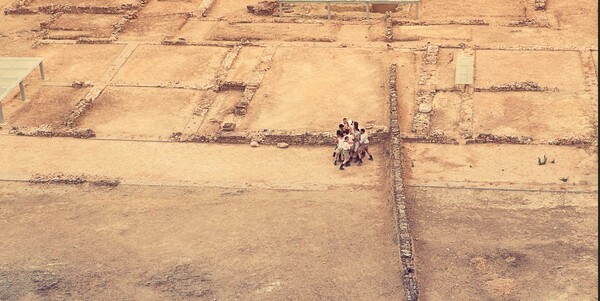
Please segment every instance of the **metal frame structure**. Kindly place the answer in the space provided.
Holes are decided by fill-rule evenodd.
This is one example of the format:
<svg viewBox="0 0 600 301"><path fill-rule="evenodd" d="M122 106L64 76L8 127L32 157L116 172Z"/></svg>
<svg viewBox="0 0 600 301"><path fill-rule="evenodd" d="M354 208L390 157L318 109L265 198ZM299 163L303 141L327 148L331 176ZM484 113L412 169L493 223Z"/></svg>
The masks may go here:
<svg viewBox="0 0 600 301"><path fill-rule="evenodd" d="M369 19L369 4L397 4L416 3L416 19L420 18L419 17L419 6L420 0L278 0L279 8L279 16L282 17L283 13L283 3L327 3L327 14L329 21L331 18L331 3L352 4L359 4L364 3L366 7L366 15Z"/></svg>
<svg viewBox="0 0 600 301"><path fill-rule="evenodd" d="M2 100L18 85L20 89L21 100L25 102L26 96L23 81L33 70L39 66L40 70L41 79L45 81L45 77L43 63L44 57L0 57L0 123L4 122L2 107Z"/></svg>

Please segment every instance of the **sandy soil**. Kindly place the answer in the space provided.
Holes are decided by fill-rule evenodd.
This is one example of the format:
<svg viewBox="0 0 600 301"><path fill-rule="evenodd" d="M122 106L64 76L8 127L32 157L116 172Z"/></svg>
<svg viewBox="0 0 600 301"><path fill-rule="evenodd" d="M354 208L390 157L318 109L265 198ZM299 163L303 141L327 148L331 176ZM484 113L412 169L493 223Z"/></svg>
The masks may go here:
<svg viewBox="0 0 600 301"><path fill-rule="evenodd" d="M212 22L207 22L200 19L194 18L190 18L176 34L175 38L183 38L189 41L203 41L217 24L218 23Z"/></svg>
<svg viewBox="0 0 600 301"><path fill-rule="evenodd" d="M557 88L562 91L579 91L583 90L584 77L579 53L566 51L560 52L520 51L515 52L499 51L477 51L476 56L475 87L484 87L506 83L531 81L550 88ZM522 68L525 64L528 68Z"/></svg>
<svg viewBox="0 0 600 301"><path fill-rule="evenodd" d="M122 18L122 16L114 15L92 14L88 15L70 14L62 14L55 21L50 24L47 38L52 39L76 39L81 37L102 38L109 38L114 30L113 25L118 23Z"/></svg>
<svg viewBox="0 0 600 301"><path fill-rule="evenodd" d="M108 7L116 7L120 6L124 4L137 4L137 0L33 0L31 4L27 6L33 7L55 5L66 5L85 6Z"/></svg>
<svg viewBox="0 0 600 301"><path fill-rule="evenodd" d="M130 82L128 83L143 82L155 83L164 82L179 82L185 84L196 85L206 85L211 83L227 51L227 48L219 47L205 47L201 46L179 47L169 47L150 45L140 45L121 69L115 77L114 81ZM168 56L170 60L165 60L163 56Z"/></svg>
<svg viewBox="0 0 600 301"><path fill-rule="evenodd" d="M7 230L0 234L3 253L0 263L0 299L15 300L49 299L122 300L140 299L149 300L301 300L309 299L396 300L403 298L396 252L392 238L391 212L378 190L357 189L340 200L336 196L347 190L315 191L277 191L253 189L248 190L207 188L163 188L127 186L113 190L62 187L32 186L25 184L1 184L0 189L0 225ZM172 199L177 199L177 206L173 206Z"/></svg>
<svg viewBox="0 0 600 301"><path fill-rule="evenodd" d="M183 27L188 17L186 14L171 14L169 15L141 15L136 19L127 24L121 35L121 38L128 41L160 41L166 38L173 38L175 33L181 28Z"/></svg>
<svg viewBox="0 0 600 301"><path fill-rule="evenodd" d="M422 19L437 19L460 18L467 19L481 17L519 17L525 15L525 9L526 5L521 1L500 2L492 0L485 0L474 2L470 2L454 0L450 1L440 0L430 0L422 2L420 11Z"/></svg>
<svg viewBox="0 0 600 301"><path fill-rule="evenodd" d="M22 102L18 93L14 97L9 100L4 100L2 105L4 112L4 116L7 123L13 126L39 126L45 124L56 126L61 126L66 118L81 98L83 98L89 89L76 89L68 87L55 87L32 85L26 87L27 101Z"/></svg>
<svg viewBox="0 0 600 301"><path fill-rule="evenodd" d="M142 14L162 15L169 14L185 13L189 12L193 12L197 11L203 1L201 0L170 0L168 1L149 1L148 3L141 11Z"/></svg>
<svg viewBox="0 0 600 301"><path fill-rule="evenodd" d="M398 110L400 130L404 133L409 133L412 129L412 122L414 113L416 88L418 81L418 66L420 66L420 53L416 52L407 52L395 54L398 71L397 86L399 101L398 100L399 112Z"/></svg>
<svg viewBox="0 0 600 301"><path fill-rule="evenodd" d="M443 90L453 89L455 86L456 64L457 61L460 56L465 55L463 50L449 49L442 49L439 51L436 78L436 88Z"/></svg>
<svg viewBox="0 0 600 301"><path fill-rule="evenodd" d="M592 51L592 57L596 70L596 75L598 75L598 51Z"/></svg>
<svg viewBox="0 0 600 301"><path fill-rule="evenodd" d="M421 300L597 300L597 148L538 145L543 140L567 137L585 137L597 144L597 14L598 2L586 0L549 0L546 11L534 11L534 1L422 1L420 21L429 23L393 26L393 42L387 42L384 14L372 14L368 21L361 6L335 5L332 22L326 21L325 4L295 5L281 18L248 14L246 6L258 0L216 0L207 17L199 17L201 1L149 0L113 44L80 45L69 39L81 36L106 37L122 15L61 15L46 33L39 24L50 20L51 14L0 15L0 56L45 56L47 83L41 81L36 70L25 82L30 102L20 103L16 90L2 103L8 122L0 127L0 250L0 300L404 300L396 242L392 241L394 220L382 176L388 173L384 148L374 147L375 161L341 172L331 163L331 147L252 148L246 145L168 143L171 132L215 134L223 122L236 122L239 131L263 129L333 131L343 116L388 127L388 65L398 63L399 122L402 135L410 135L425 46L441 45L432 83L437 88L430 128L456 138L460 129L504 135L526 135L535 138L534 145L463 145L404 143L408 212L413 238ZM57 124L88 89L70 89L73 80L92 80L101 95L75 126L92 128L100 138L89 140L19 137L8 134L11 125ZM467 53L476 52L476 87L530 80L559 91L478 93L460 100L453 86L456 57L462 42ZM262 65L265 75L245 117L232 116L233 107L243 93L208 91L219 73L237 81L261 80L254 72L262 57L275 50L273 61ZM122 179L120 187L108 190L81 186L35 186L24 183L35 173L82 173ZM185 38L188 42L230 45L246 38L254 42L243 46L229 71L224 61L230 47L159 45L164 38ZM54 4L115 7L138 0L32 0L30 8ZM402 5L393 15L393 21L414 20L414 6ZM478 19L490 25L430 25ZM527 18L541 23L516 28L509 23ZM554 47L552 51L517 51L516 47ZM162 83L178 83L179 89L157 88ZM16 2L0 0L0 9ZM547 165L537 163L546 154Z"/></svg>
<svg viewBox="0 0 600 301"><path fill-rule="evenodd" d="M79 14L61 14L49 27L49 29L58 30L68 30L90 32L96 34L100 33L102 35L108 36L113 30L112 26L120 21L123 17L116 15L94 14L81 15Z"/></svg>
<svg viewBox="0 0 600 301"><path fill-rule="evenodd" d="M457 43L468 43L472 38L472 29L466 26L448 25L435 25L431 26L394 26L393 34L396 41L409 41L409 40L426 42L433 41L444 43L452 42Z"/></svg>
<svg viewBox="0 0 600 301"><path fill-rule="evenodd" d="M7 149L0 158L3 168L0 172L0 179L29 180L34 173L48 173L59 171L68 174L80 174L84 173L121 179L126 184L193 186L311 190L325 190L338 187L372 187L380 181L380 173L385 163L377 159L383 158L383 151L373 146L373 155L377 160L356 168L349 167L345 172L337 169L331 159L332 147L293 147L285 150L266 146L255 148L245 145L221 145L186 143L145 142L35 138L0 135L0 147ZM72 157L63 156L65 153L76 154ZM291 164L291 162L305 162L302 164Z"/></svg>
<svg viewBox="0 0 600 301"><path fill-rule="evenodd" d="M416 240L415 245L416 263L419 268L419 277L422 288L420 299L427 300L597 300L598 231L597 194L510 192L447 189L414 189L414 198L419 200L411 204L411 213Z"/></svg>
<svg viewBox="0 0 600 301"><path fill-rule="evenodd" d="M334 41L338 27L324 24L285 24L263 23L238 23L232 24L225 22L219 22L212 30L209 36L210 40L238 41L243 39L252 40L272 40L295 41Z"/></svg>
<svg viewBox="0 0 600 301"><path fill-rule="evenodd" d="M262 56L265 51L265 49L261 47L243 47L240 51L229 71L225 80L232 81L239 81L246 82L252 79L252 74L256 67L260 64Z"/></svg>
<svg viewBox="0 0 600 301"><path fill-rule="evenodd" d="M369 32L369 28L361 25L342 25L339 30L337 34L336 41L342 43L346 43L351 45L368 42L370 34Z"/></svg>
<svg viewBox="0 0 600 301"><path fill-rule="evenodd" d="M189 120L202 92L174 89L146 88L114 88L110 87L105 90L99 98L95 101L92 109L88 110L82 118L79 127L93 128L98 137L107 138L138 139L158 139L166 140L170 135L183 129Z"/></svg>
<svg viewBox="0 0 600 301"><path fill-rule="evenodd" d="M436 94L433 101L433 107L434 113L431 118L431 129L434 130L441 131L447 136L455 138L459 138L460 130L459 124L461 120L461 116L460 112L462 99L460 95L456 93L444 92Z"/></svg>
<svg viewBox="0 0 600 301"><path fill-rule="evenodd" d="M96 81L100 79L106 70L119 55L124 46L120 45L43 45L35 50L35 55L45 57L44 63L47 80L52 81L71 82L76 80L83 81ZM95 64L90 64L91 60Z"/></svg>
<svg viewBox="0 0 600 301"><path fill-rule="evenodd" d="M411 144L405 146L406 161L413 164L405 166L408 182L414 184L489 187L499 186L503 187L559 189L564 190L571 190L590 189L598 185L597 174L597 155L588 151L571 147L549 146L507 145L464 145L454 146L430 144ZM538 157L542 158L545 154L548 159L547 164L542 166L538 165ZM568 177L568 182L564 183L559 178ZM549 162L555 160L554 164Z"/></svg>
<svg viewBox="0 0 600 301"><path fill-rule="evenodd" d="M19 56L30 55L34 52L31 49L30 40L39 35L40 26L40 22L48 21L50 17L45 15L36 15L16 16L0 14L0 22L3 24L0 27L0 45L4 46L0 48L0 55L5 56ZM10 45L10 47L4 45Z"/></svg>
<svg viewBox="0 0 600 301"><path fill-rule="evenodd" d="M550 140L559 138L580 137L592 137L594 133L592 112L593 106L587 99L572 95L548 93L524 92L513 92L511 93L475 93L474 98L475 132L492 133L498 135L527 136L537 139Z"/></svg>
<svg viewBox="0 0 600 301"><path fill-rule="evenodd" d="M213 18L226 17L230 18L241 17L251 18L253 15L247 12L247 5L256 5L258 1L252 0L221 0L215 2L209 12L208 16Z"/></svg>
<svg viewBox="0 0 600 301"><path fill-rule="evenodd" d="M241 100L244 92L238 91L229 91L217 94L201 125L198 125L196 133L199 134L215 134L219 132L223 123L230 122L234 122L234 105Z"/></svg>
<svg viewBox="0 0 600 301"><path fill-rule="evenodd" d="M267 74L250 107L242 127L257 130L267 129L288 130L307 130L328 131L335 130L341 115L365 123L371 121L379 125L386 125L385 92L384 83L388 68L380 60L375 58L375 52L368 50L341 50L333 51L329 49L309 48L301 49L279 48L273 59L273 66ZM353 75L350 77L342 77L342 75ZM373 83L365 86L366 82Z"/></svg>

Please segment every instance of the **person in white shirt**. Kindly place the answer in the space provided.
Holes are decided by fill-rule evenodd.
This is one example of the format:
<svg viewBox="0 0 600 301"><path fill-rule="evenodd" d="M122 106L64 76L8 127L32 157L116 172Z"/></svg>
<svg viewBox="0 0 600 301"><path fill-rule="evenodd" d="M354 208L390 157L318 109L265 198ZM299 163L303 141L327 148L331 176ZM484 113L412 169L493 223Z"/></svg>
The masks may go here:
<svg viewBox="0 0 600 301"><path fill-rule="evenodd" d="M358 150L360 143L361 132L359 128L358 122L354 121L353 124L353 128L352 132L353 140L352 139L353 146L350 152L351 157L355 159L355 163L359 163L360 161L360 157L358 151Z"/></svg>
<svg viewBox="0 0 600 301"><path fill-rule="evenodd" d="M373 157L369 152L369 148L368 150L369 143L368 134L367 134L365 129L361 129L360 142L359 147L357 152L359 157L359 165L362 164L362 159L365 155L369 155L369 160L373 161Z"/></svg>
<svg viewBox="0 0 600 301"><path fill-rule="evenodd" d="M344 166L350 166L350 158L349 151L352 146L350 142L350 137L348 136L344 136L343 140L342 145L343 158L344 160L340 166L339 170L344 170Z"/></svg>
<svg viewBox="0 0 600 301"><path fill-rule="evenodd" d="M351 130L352 128L352 121L347 119L348 118L343 118L342 125L344 126L343 129L344 130Z"/></svg>
<svg viewBox="0 0 600 301"><path fill-rule="evenodd" d="M336 134L336 148L333 154L334 159L334 165L337 165L338 162L343 162L342 154L343 150L343 143L344 135L342 131L338 130Z"/></svg>

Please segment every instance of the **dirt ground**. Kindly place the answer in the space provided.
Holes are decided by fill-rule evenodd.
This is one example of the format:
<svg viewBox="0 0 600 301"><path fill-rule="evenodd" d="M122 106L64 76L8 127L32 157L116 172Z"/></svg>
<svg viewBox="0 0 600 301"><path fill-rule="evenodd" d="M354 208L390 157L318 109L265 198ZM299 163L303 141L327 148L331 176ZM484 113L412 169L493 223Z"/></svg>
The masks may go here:
<svg viewBox="0 0 600 301"><path fill-rule="evenodd" d="M0 239L0 300L405 300L396 217L389 193L390 158L385 141L373 140L373 161L341 171L332 163L333 146L293 145L286 149L263 145L253 149L248 144L175 142L173 136L212 138L226 134L257 139L267 130L297 134L329 135L344 117L358 120L361 126L390 128L390 64L397 64L396 81L407 216L414 248L414 261L421 300L597 300L598 83L598 3L590 0L551 0L536 8L536 1L421 1L418 19L414 3L401 5L387 17L382 11L366 15L364 5L334 4L329 22L325 4L287 4L282 14L250 14L246 8L259 0L31 0L0 0L0 56L44 56L45 82L36 70L24 80L28 100L21 102L18 87L1 101L5 121L0 127ZM33 175L57 173L119 181L113 189L87 184L29 184ZM474 56L474 85L466 88L454 85L458 57ZM93 132L93 139L22 137L12 129L24 125L42 135ZM57 132L47 133L47 124Z"/></svg>
<svg viewBox="0 0 600 301"><path fill-rule="evenodd" d="M385 78L386 66L376 59L377 54L370 50L337 50L314 48L279 48L273 59L273 67L266 75L256 96L250 106L242 127L256 130L269 129L330 131L332 124L334 130L341 116L385 126L387 117L384 103L386 99ZM342 74L353 75L350 77L341 77ZM361 85L366 82L372 83L367 85ZM290 106L297 109L289 110Z"/></svg>
<svg viewBox="0 0 600 301"><path fill-rule="evenodd" d="M596 266L598 261L597 242L598 225L597 196L593 193L525 192L513 191L490 191L454 189L417 188L412 193L417 201L410 212L414 219L414 233L417 238L416 265L420 267L419 279L428 285L422 287L421 298L426 300L596 300L598 283Z"/></svg>
<svg viewBox="0 0 600 301"><path fill-rule="evenodd" d="M0 190L4 196L0 202L3 228L10 229L1 233L3 254L0 266L0 300L55 300L59 299L112 300L299 300L312 299L397 300L403 298L403 293L392 239L392 215L378 190L356 190L347 198L332 201L336 195L347 193L345 188L323 191L284 191L255 189L127 186L113 190L35 186L16 184L1 184Z"/></svg>
<svg viewBox="0 0 600 301"><path fill-rule="evenodd" d="M175 132L181 131L186 125L195 106L202 93L198 91L194 91L175 89L139 88L136 89L113 87L106 89L95 102L93 108L86 112L80 123L80 127L94 128L98 136L110 138L139 139L166 139Z"/></svg>

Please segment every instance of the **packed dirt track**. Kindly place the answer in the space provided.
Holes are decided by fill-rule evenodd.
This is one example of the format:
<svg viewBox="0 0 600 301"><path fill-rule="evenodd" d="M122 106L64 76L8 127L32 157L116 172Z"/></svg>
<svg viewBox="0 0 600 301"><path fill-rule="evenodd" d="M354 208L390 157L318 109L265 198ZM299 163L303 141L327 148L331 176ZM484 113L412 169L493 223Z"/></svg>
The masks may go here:
<svg viewBox="0 0 600 301"><path fill-rule="evenodd" d="M0 129L0 300L380 300L435 301L598 300L598 265L598 2L587 0L543 0L493 1L423 0L418 4L370 5L367 16L364 4L331 4L329 14L326 3L284 4L280 15L276 1L235 0L0 0L0 57L44 57L45 81L35 69L23 82L27 98L23 102L18 87L0 102L4 121ZM345 116L367 129L374 159L339 170L333 161L336 128ZM472 58L472 84L458 85L457 70L465 70L464 58Z"/></svg>

